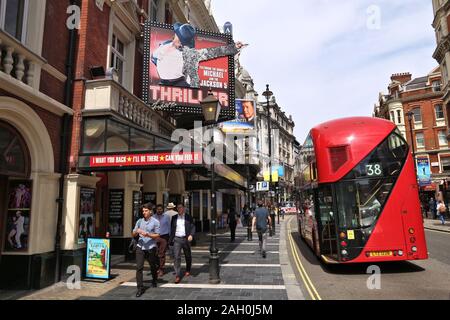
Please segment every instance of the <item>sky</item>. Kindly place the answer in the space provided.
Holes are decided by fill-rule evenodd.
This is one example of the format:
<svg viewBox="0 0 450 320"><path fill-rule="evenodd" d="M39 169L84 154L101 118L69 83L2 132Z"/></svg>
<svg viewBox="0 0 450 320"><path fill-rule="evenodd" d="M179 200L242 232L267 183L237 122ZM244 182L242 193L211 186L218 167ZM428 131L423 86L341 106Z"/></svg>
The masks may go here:
<svg viewBox="0 0 450 320"><path fill-rule="evenodd" d="M298 141L303 143L310 129L318 124L333 119L351 116L372 116L374 104L378 101L379 92L386 92L392 73L410 72L415 77L424 76L439 64L431 57L436 47L435 33L432 26L433 14L432 0L222 0L212 0L213 14L219 27L229 20L233 25L234 40L250 44L242 52L240 61L254 79L256 89L260 95L265 89L265 85L269 83L278 104L287 114L291 114L295 123L295 134Z"/></svg>

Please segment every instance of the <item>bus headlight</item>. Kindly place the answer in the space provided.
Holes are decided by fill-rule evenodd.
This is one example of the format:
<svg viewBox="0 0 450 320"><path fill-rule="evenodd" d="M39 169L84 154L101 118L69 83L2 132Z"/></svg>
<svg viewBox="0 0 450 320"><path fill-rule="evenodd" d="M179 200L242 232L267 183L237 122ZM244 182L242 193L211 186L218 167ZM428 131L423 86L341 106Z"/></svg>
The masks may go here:
<svg viewBox="0 0 450 320"><path fill-rule="evenodd" d="M418 247L414 246L411 248L412 252L417 252L417 248Z"/></svg>
<svg viewBox="0 0 450 320"><path fill-rule="evenodd" d="M403 256L403 251L402 250L398 250L398 254L399 256Z"/></svg>

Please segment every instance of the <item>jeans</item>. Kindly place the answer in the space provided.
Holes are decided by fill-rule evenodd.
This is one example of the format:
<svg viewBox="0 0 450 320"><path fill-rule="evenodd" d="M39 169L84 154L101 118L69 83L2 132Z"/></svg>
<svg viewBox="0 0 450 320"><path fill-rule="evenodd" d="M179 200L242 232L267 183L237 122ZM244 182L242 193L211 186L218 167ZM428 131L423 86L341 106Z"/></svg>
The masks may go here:
<svg viewBox="0 0 450 320"><path fill-rule="evenodd" d="M189 241L185 238L181 238L175 237L174 240L173 250L174 254L174 267L176 275L177 276L181 278L181 250L183 249L186 261L186 272L191 272L192 260L191 247Z"/></svg>
<svg viewBox="0 0 450 320"><path fill-rule="evenodd" d="M267 235L267 229L266 231L262 231L258 230L259 245L261 254L264 255L266 254Z"/></svg>
<svg viewBox="0 0 450 320"><path fill-rule="evenodd" d="M445 215L444 214L440 214L439 217L443 225L445 224Z"/></svg>
<svg viewBox="0 0 450 320"><path fill-rule="evenodd" d="M157 280L157 266L158 262L157 253L157 249L156 247L149 250L145 250L145 251L138 247L136 250L136 277L137 285L138 289L143 289L144 285L143 284L143 272L145 259L149 262L151 270L153 280L154 284Z"/></svg>

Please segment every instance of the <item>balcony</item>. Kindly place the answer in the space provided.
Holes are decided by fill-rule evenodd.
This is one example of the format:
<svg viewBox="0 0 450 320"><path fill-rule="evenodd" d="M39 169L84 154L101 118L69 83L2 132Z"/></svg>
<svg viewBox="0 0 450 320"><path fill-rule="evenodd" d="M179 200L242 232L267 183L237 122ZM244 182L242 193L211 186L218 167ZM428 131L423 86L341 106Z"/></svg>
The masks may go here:
<svg viewBox="0 0 450 320"><path fill-rule="evenodd" d="M159 132L161 128L171 131L175 129L174 123L166 119L158 112L149 107L141 100L119 84L119 83L111 79L103 79L99 80L86 81L85 114L99 115L104 114L112 114L130 122L139 127L148 131L155 132Z"/></svg>
<svg viewBox="0 0 450 320"><path fill-rule="evenodd" d="M2 78L5 76L10 77L35 89L39 89L40 77L40 73L43 66L47 64L47 61L27 48L20 42L2 30L0 30L0 70Z"/></svg>

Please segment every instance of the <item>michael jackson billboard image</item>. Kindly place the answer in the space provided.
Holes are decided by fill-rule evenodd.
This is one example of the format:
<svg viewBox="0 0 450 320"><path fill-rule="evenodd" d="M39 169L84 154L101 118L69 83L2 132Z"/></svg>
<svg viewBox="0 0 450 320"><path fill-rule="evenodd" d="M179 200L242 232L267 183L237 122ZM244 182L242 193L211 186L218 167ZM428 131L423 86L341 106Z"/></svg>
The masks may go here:
<svg viewBox="0 0 450 320"><path fill-rule="evenodd" d="M144 101L148 104L162 103L170 106L172 112L201 113L200 108L189 109L184 107L200 107L200 102L207 96L209 88L221 102L224 114L234 116L234 56L243 45L239 42L235 44L230 35L209 32L198 30L188 24L175 23L174 25L165 25L147 21L145 35L144 88Z"/></svg>

